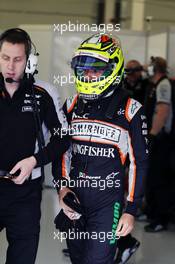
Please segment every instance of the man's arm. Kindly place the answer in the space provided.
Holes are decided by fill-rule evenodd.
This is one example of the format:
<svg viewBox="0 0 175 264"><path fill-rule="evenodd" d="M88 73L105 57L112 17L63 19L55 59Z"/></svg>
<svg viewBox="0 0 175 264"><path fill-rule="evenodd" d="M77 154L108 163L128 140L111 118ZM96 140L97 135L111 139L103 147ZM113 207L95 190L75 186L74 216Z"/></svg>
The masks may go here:
<svg viewBox="0 0 175 264"><path fill-rule="evenodd" d="M49 143L40 151L34 155L37 161L37 166L45 165L54 160L59 156L60 157L61 157L63 153L67 150L70 144L69 139L69 137L66 132L63 128L59 120L52 98L48 95L45 99L45 108L44 123L49 130L51 135Z"/></svg>
<svg viewBox="0 0 175 264"><path fill-rule="evenodd" d="M68 186L69 177L71 166L72 145L71 144L71 136L70 138L70 145L66 152L63 154L61 158L59 157L56 158L52 164L52 174L54 178L54 185L57 190L58 194L62 186ZM63 106L63 112L65 117L67 121L67 125L66 126L68 129L68 135L70 131L69 129L69 126L71 122L71 112L75 104L77 99L77 95L76 95L67 99Z"/></svg>
<svg viewBox="0 0 175 264"><path fill-rule="evenodd" d="M31 174L34 167L37 166L45 165L59 157L61 158L62 154L68 149L70 143L69 140L69 136L67 135L63 135L65 134L62 129L62 126L59 120L56 107L54 104L53 100L50 95L46 93L44 99L44 123L49 130L51 134L50 141L42 150L32 156L22 160L17 163L13 168L10 173L15 173L18 169L21 171L18 177L14 178L13 181L17 184L22 184L30 175Z"/></svg>
<svg viewBox="0 0 175 264"><path fill-rule="evenodd" d="M155 136L156 135L160 132L165 125L168 117L170 113L171 95L171 84L168 79L165 79L159 83L156 90L156 105L155 112L153 118L152 126L150 132L150 134Z"/></svg>
<svg viewBox="0 0 175 264"><path fill-rule="evenodd" d="M162 103L160 103L156 105L156 107L155 114L153 118L152 127L150 131L150 134L153 135L157 135L162 129L165 125L165 124L170 112L170 105L168 104Z"/></svg>
<svg viewBox="0 0 175 264"><path fill-rule="evenodd" d="M128 146L129 146L129 157L130 161L129 172L129 188L127 200L127 205L125 211L125 212L135 216L137 211L138 206L140 203L144 194L144 180L147 172L148 158L147 132L147 129L146 116L144 115L142 106L133 118L130 124L130 130Z"/></svg>
<svg viewBox="0 0 175 264"><path fill-rule="evenodd" d="M64 154L63 154L61 158L57 158L56 160L52 162L52 173L54 180L53 179L54 187L56 188L58 195L60 206L63 210L66 215L72 220L73 220L77 219L76 212L74 211L64 203L63 199L65 195L69 192L73 192L69 189L69 177L71 165L71 155L72 149L71 144L69 148ZM67 102L65 102L63 106L63 111L67 121L69 121L68 122L67 126L70 122L69 118L70 119L69 115L67 111Z"/></svg>
<svg viewBox="0 0 175 264"><path fill-rule="evenodd" d="M128 147L130 163L129 170L129 188L127 200L127 204L124 213L120 219L116 234L119 236L125 236L132 231L134 223L134 217L136 214L137 209L142 199L144 191L144 179L146 174L147 166L148 153L146 140L147 130L146 118L143 112L141 105L137 101L138 110L135 114L130 121L130 132L128 136Z"/></svg>

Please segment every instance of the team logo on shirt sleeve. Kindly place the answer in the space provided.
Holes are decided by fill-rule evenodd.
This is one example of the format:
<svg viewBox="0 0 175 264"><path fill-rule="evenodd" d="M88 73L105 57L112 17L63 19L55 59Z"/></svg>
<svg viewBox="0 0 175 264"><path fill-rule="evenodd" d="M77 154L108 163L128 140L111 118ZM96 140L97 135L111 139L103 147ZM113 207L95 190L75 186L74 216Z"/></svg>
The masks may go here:
<svg viewBox="0 0 175 264"><path fill-rule="evenodd" d="M131 98L129 98L126 106L125 116L128 121L130 122L137 112L138 112L142 105L137 101Z"/></svg>

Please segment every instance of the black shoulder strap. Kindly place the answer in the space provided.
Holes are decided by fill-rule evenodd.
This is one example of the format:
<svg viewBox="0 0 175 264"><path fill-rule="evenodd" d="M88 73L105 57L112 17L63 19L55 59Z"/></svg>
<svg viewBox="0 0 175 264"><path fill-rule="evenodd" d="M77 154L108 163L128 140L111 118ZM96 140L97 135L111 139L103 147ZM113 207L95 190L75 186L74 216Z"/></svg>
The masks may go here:
<svg viewBox="0 0 175 264"><path fill-rule="evenodd" d="M35 81L33 76L31 75L27 81L26 79L26 83L31 90L32 101L33 109L33 113L36 130L38 142L38 146L39 150L40 151L42 156L44 155L43 150L43 149L45 145L44 135L43 133L41 121L38 107L37 102L37 100L35 94L35 87L34 83ZM44 173L44 165L42 162L41 167L41 180L43 184L45 176ZM44 157L42 157L43 159L44 162Z"/></svg>

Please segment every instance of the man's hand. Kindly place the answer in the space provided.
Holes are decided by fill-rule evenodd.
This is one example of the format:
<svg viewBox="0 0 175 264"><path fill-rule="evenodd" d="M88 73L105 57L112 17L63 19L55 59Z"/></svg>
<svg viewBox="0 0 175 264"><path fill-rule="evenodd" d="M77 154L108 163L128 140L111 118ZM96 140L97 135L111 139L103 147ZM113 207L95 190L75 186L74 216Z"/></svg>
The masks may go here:
<svg viewBox="0 0 175 264"><path fill-rule="evenodd" d="M116 236L125 236L129 234L133 230L134 224L134 216L130 215L131 214L124 213L121 217L119 221L119 222L116 232Z"/></svg>
<svg viewBox="0 0 175 264"><path fill-rule="evenodd" d="M72 209L66 205L63 201L64 196L69 192L72 192L69 188L65 187L61 189L60 188L59 194L59 198L60 206L63 210L65 215L67 215L69 219L74 220L78 219L79 218L79 214L77 213Z"/></svg>
<svg viewBox="0 0 175 264"><path fill-rule="evenodd" d="M26 179L31 175L32 171L36 165L37 163L37 162L34 156L30 156L32 157L26 158L18 162L13 168L10 172L10 174L14 174L15 173L19 170L20 170L20 172L19 176L16 177L11 180L16 184L23 184Z"/></svg>

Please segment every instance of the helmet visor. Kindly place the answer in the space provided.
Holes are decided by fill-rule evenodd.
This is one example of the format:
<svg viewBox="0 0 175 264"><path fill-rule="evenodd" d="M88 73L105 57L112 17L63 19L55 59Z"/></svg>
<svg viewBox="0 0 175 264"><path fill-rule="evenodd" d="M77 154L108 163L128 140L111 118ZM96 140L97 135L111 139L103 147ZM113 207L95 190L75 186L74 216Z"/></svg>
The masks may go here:
<svg viewBox="0 0 175 264"><path fill-rule="evenodd" d="M83 82L95 82L100 81L107 78L112 73L113 69L113 65L111 62L110 64L106 62L96 58L88 56L77 56L72 59L71 66L75 73L77 79Z"/></svg>

